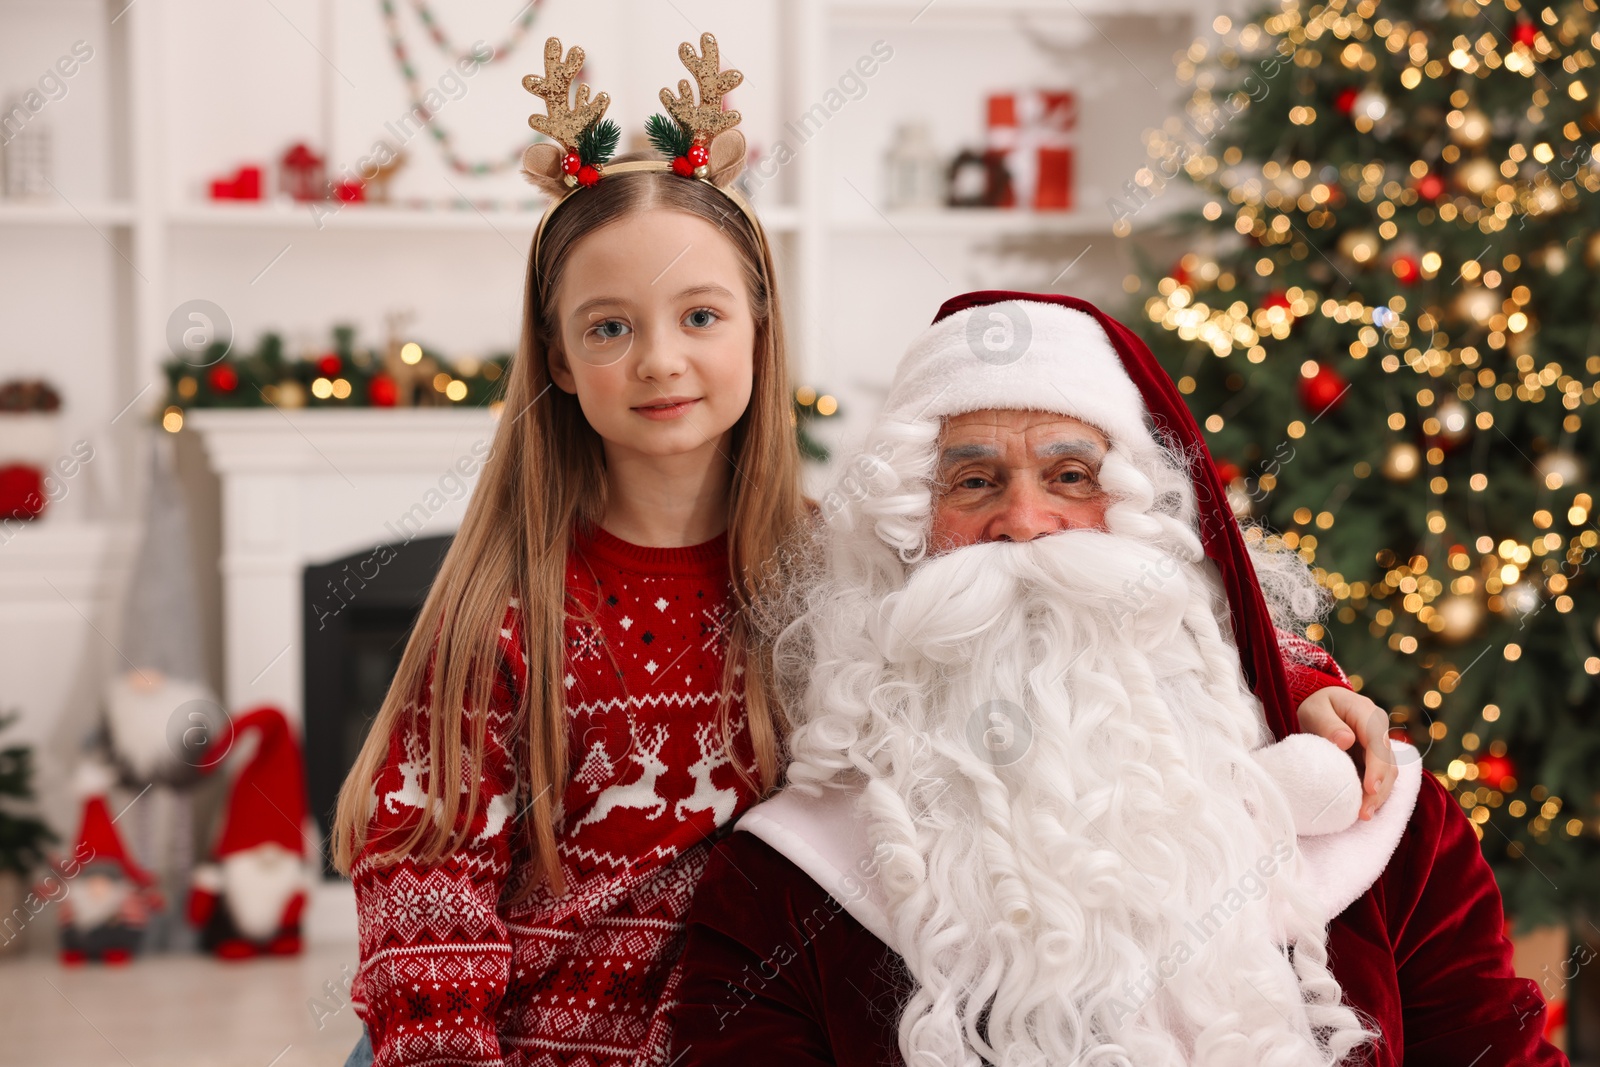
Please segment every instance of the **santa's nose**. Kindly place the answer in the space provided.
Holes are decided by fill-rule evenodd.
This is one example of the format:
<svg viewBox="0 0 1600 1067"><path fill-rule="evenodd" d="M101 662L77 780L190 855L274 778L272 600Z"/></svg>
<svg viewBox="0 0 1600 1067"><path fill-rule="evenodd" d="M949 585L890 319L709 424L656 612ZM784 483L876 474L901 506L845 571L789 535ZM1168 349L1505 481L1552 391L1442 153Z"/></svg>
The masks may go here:
<svg viewBox="0 0 1600 1067"><path fill-rule="evenodd" d="M1064 518L1049 496L1037 487L1025 484L1013 484L1001 500L999 509L988 524L985 540L1025 542L1054 533L1067 527Z"/></svg>

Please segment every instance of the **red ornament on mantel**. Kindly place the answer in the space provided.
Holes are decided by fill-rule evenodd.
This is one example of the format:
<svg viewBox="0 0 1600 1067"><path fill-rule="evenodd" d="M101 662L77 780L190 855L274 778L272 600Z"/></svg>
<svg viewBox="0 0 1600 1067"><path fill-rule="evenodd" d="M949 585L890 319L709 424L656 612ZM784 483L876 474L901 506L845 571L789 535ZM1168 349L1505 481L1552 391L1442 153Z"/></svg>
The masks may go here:
<svg viewBox="0 0 1600 1067"><path fill-rule="evenodd" d="M376 407L395 407L398 401L398 387L394 379L384 375L378 375L369 380L368 387L368 397L372 405Z"/></svg>
<svg viewBox="0 0 1600 1067"><path fill-rule="evenodd" d="M237 371L230 365L226 363L219 363L212 366L207 372L207 383L212 390L219 393L231 393L236 389L239 383L239 377Z"/></svg>
<svg viewBox="0 0 1600 1067"><path fill-rule="evenodd" d="M329 352L318 358L316 366L318 371L322 376L331 378L337 376L342 368L342 361L336 353Z"/></svg>
<svg viewBox="0 0 1600 1067"><path fill-rule="evenodd" d="M1299 385L1299 393L1302 404L1314 415L1318 416L1338 406L1347 387L1343 378L1327 364L1319 364L1316 373L1310 377L1301 377Z"/></svg>

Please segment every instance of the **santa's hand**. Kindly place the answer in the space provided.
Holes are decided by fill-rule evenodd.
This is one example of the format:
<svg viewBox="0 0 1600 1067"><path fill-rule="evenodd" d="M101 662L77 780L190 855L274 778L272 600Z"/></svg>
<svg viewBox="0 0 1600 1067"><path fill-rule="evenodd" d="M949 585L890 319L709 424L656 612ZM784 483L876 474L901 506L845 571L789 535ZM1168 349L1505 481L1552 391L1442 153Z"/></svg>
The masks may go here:
<svg viewBox="0 0 1600 1067"><path fill-rule="evenodd" d="M1299 705L1298 714L1302 731L1320 736L1347 750L1363 774L1363 798L1359 818L1369 821L1392 791L1398 772L1388 740L1389 717L1385 711L1368 698L1344 687L1330 686L1316 690Z"/></svg>

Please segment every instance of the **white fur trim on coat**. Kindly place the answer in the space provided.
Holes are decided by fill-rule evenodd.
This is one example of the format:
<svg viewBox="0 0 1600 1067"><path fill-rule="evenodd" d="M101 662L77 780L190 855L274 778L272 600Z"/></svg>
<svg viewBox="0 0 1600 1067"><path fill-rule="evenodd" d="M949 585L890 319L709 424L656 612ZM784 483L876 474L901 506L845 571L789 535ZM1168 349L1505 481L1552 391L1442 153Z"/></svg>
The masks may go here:
<svg viewBox="0 0 1600 1067"><path fill-rule="evenodd" d="M1113 440L1136 441L1148 435L1144 402L1105 332L1091 315L1075 309L1038 301L1014 300L962 310L934 324L915 340L899 363L883 415L912 422L988 409L1045 411L1077 418L1100 429Z"/></svg>
<svg viewBox="0 0 1600 1067"><path fill-rule="evenodd" d="M894 940L866 822L856 812L861 786L827 788L817 799L790 788L751 808L736 824L735 830L750 832L790 860L839 903L870 933L904 955ZM1297 843L1307 865L1307 876L1329 922L1375 884L1387 866L1409 822L1420 793L1422 770L1420 753L1411 745L1390 739L1391 752L1398 766L1398 776L1391 795L1368 822L1357 821L1336 832L1299 835ZM1305 746L1296 741L1287 753L1273 753L1284 741L1258 751L1257 757L1275 776L1304 764L1285 756Z"/></svg>

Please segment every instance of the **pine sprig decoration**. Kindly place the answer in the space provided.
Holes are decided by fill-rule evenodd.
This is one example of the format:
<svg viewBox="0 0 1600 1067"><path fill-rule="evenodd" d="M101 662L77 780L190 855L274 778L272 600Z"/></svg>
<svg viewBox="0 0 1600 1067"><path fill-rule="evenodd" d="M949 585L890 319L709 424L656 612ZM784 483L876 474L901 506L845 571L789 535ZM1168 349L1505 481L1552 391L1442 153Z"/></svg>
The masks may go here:
<svg viewBox="0 0 1600 1067"><path fill-rule="evenodd" d="M646 123L646 134L653 147L669 160L686 155L693 141L693 132L674 119L657 113L651 115Z"/></svg>
<svg viewBox="0 0 1600 1067"><path fill-rule="evenodd" d="M584 129L578 138L576 148L582 164L586 166L598 166L608 161L617 149L621 136L620 127L612 120L604 119Z"/></svg>

